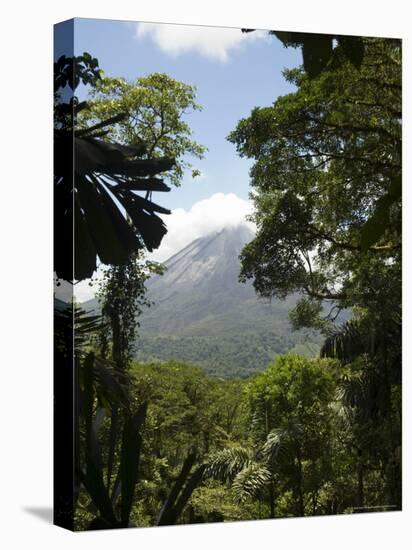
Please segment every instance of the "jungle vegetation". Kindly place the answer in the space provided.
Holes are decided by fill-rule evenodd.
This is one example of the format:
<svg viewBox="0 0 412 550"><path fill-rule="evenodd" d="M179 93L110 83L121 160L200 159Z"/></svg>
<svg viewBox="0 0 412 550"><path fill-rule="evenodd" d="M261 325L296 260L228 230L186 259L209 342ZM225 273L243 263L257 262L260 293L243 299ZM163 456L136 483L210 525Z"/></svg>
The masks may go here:
<svg viewBox="0 0 412 550"><path fill-rule="evenodd" d="M304 66L284 72L297 90L253 111L235 127L228 138L242 155L252 159L251 180L257 236L243 251L241 279L251 279L259 295L283 298L297 291L302 297L290 314L293 327L316 328L323 337L319 356L280 355L261 372L242 380L206 374L204 369L174 361L142 364L134 360L138 320L146 307L144 280L162 267L146 261L143 253L159 246L168 227L156 214L165 211L151 200L152 191L166 191L178 183L187 166L184 154L200 157L206 149L190 139L190 127L179 118L186 108L198 109L194 89L165 75L153 75L131 82L105 77L89 53L75 59L60 59L56 68L56 95L77 85L69 77L74 73L92 88L88 102L61 103L56 115L58 168L56 185L62 239L69 239L67 228L72 212L64 210L71 163L64 160L63 147L74 128L76 135L78 167L75 178L78 246L80 251L73 268L57 253L57 276L73 281L91 276L98 258L108 266L100 291L102 316L92 316L74 304L56 316L56 346L61 358L68 354L67 335L75 327L75 372L77 380L75 530L333 514L402 509L401 457L401 46L399 40L360 38L353 42L337 37L302 42L302 36L283 37L287 46L304 47ZM337 326L337 313L346 307L352 310L351 320Z"/></svg>

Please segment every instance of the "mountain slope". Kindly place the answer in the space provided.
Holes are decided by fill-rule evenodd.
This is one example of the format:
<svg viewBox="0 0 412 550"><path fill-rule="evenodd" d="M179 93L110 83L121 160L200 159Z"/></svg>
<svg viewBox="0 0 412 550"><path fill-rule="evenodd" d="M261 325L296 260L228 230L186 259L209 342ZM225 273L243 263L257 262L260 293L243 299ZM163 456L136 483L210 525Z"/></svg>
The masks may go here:
<svg viewBox="0 0 412 550"><path fill-rule="evenodd" d="M267 303L257 298L251 283L242 284L238 280L240 268L239 255L244 245L253 238L253 233L245 224L234 227L228 227L219 232L195 240L166 262L167 272L162 276L155 276L148 283L148 297L155 304L141 316L140 336L137 345L136 356L138 360L159 360L176 359L200 365L210 373L225 376L245 376L266 366L275 355L293 350L305 353L315 353L318 349L318 337L312 333L292 333L288 320L288 311L295 302L295 298Z"/></svg>

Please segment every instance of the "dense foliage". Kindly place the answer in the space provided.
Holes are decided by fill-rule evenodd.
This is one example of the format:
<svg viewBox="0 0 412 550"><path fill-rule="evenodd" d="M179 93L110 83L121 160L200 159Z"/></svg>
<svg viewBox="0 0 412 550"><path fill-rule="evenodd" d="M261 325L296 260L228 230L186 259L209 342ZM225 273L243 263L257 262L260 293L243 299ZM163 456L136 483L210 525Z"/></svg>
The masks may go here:
<svg viewBox="0 0 412 550"><path fill-rule="evenodd" d="M141 336L137 339L135 356L137 360L166 362L170 359L201 366L206 373L226 378L245 378L256 372L264 369L275 356L289 352L312 356L320 350L321 337L312 333L304 334L293 332L287 324L285 330L259 332L248 334L236 333L220 336Z"/></svg>
<svg viewBox="0 0 412 550"><path fill-rule="evenodd" d="M75 529L91 529L330 514L402 509L401 456L401 50L398 40L287 36L285 42L303 47L306 72L300 68L285 72L297 91L277 99L272 106L254 109L249 117L241 121L229 137L241 154L255 160L251 170L257 237L242 251L242 279L251 278L257 292L266 297L285 298L299 292L300 299L289 315L293 327L322 333L320 351L301 348L305 342L289 335L264 333L257 339L245 331L228 335L225 347L193 333L179 339L169 335L137 338L139 317L147 303L145 281L160 266L145 262L135 249L109 265L101 290L102 317L90 317L73 306L57 315L57 350L67 361L72 350L65 343L75 322L76 439ZM179 119L187 108L197 109L193 88L158 73L131 84L121 79L102 78L92 57L79 57L79 78L95 82L89 111L83 113L78 141L104 148L117 139L110 151L122 156L116 178L128 164L169 168L168 181L178 184L185 166L184 153L202 156L204 149L190 139L189 127ZM64 58L58 67L58 86L76 87L68 76L73 67ZM94 164L81 174L81 186L107 186L107 181L96 179ZM122 219L135 236L145 218L135 214ZM137 176L126 174L115 184L132 192ZM336 327L337 314L350 308L352 318ZM153 353L153 362L133 362L134 355ZM140 160L126 159L143 141ZM92 223L94 233L104 240L105 232ZM153 227L145 226L148 250ZM171 154L174 164L156 161ZM97 206L90 197L90 214ZM149 181L164 189L156 178ZM94 247L89 259L97 260Z"/></svg>
<svg viewBox="0 0 412 550"><path fill-rule="evenodd" d="M122 118L109 128L108 138L130 145L145 144L147 158L169 157L175 159L175 164L165 177L173 184L179 185L185 170L191 169L193 178L200 174L187 159L189 155L201 159L207 148L192 139L192 131L185 118L191 113L202 109L196 101L196 88L174 79L163 73L153 73L147 76L138 78L132 83L122 78L112 78L103 74L90 91L89 108L83 112L82 122L89 125L101 120L110 119L121 116Z"/></svg>
<svg viewBox="0 0 412 550"><path fill-rule="evenodd" d="M360 71L348 62L335 70L322 72L317 79L309 79L300 69L285 72L287 79L297 87L297 91L277 99L272 106L254 109L249 118L241 120L228 139L235 143L240 154L256 160L250 172L256 210L254 216L258 229L257 237L242 252L242 278L252 278L257 292L265 296L284 296L295 291L303 291L307 298L300 304L302 324L313 324L321 310L321 302L330 301L334 307L398 308L400 303L401 211L400 207L401 141L401 54L399 41L370 39L365 41L365 55Z"/></svg>
<svg viewBox="0 0 412 550"><path fill-rule="evenodd" d="M143 141L133 144L120 143L109 138L110 128L125 118L127 113L118 113L114 116L88 124L84 122L89 105L87 101L80 102L74 92L81 81L84 85L96 86L101 77L98 61L87 53L70 59L63 55L55 62L54 71L55 108L54 151L54 205L56 233L54 248L56 276L72 283L91 277L97 266L98 260L106 264L120 266L143 249L152 250L158 247L167 230L158 213L167 214L171 212L149 200L153 191L166 191L170 189L162 179L154 177L174 166L175 158L149 155L147 147ZM76 247L75 257L66 252ZM138 191L147 193L144 198Z"/></svg>
<svg viewBox="0 0 412 550"><path fill-rule="evenodd" d="M133 525L157 525L162 508L181 473L188 456L196 455L192 471L202 467L202 472L178 518L172 522L184 523L344 513L375 508L391 510L399 506L391 492L392 472L385 468L385 458L379 450L387 434L378 432L372 422L359 417L359 404L348 397L348 369L342 367L338 360L305 358L290 355L280 357L263 372L252 379L240 381L208 377L201 369L174 362L159 364L133 364L130 370L130 400L136 403L147 403L147 413L143 430L138 479L130 519ZM94 515L94 508L86 493L81 493L77 514L77 529L87 528ZM109 445L110 423L106 417L100 429L100 441L103 449ZM114 463L122 459L118 454ZM364 454L359 455L358 445Z"/></svg>
<svg viewBox="0 0 412 550"><path fill-rule="evenodd" d="M275 101L272 106L254 109L249 118L242 120L228 138L236 144L239 154L255 159L251 172L257 236L242 252L242 279L252 279L256 292L267 297L283 297L298 290L303 296L289 314L293 327L317 327L327 336L321 355L339 359L344 367L341 391L344 409L338 411L343 434L348 427L351 435L340 439L341 451L357 457L357 510L364 508L364 478L367 472L380 472L383 492L394 508L401 505L401 242L401 157L402 149L401 44L399 40L363 39L364 50L361 63L357 66L344 57L314 78L299 69L286 71L285 77L297 87L296 91ZM351 308L353 319L341 326L335 327L334 322L341 309ZM382 495L376 497L377 506Z"/></svg>

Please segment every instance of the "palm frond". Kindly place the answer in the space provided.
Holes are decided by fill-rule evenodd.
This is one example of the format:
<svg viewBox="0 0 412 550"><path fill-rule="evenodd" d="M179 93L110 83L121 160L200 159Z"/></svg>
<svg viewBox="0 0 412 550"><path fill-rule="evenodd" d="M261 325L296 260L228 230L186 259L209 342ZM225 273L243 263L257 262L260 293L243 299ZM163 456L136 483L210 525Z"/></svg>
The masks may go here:
<svg viewBox="0 0 412 550"><path fill-rule="evenodd" d="M268 435L262 449L262 455L269 463L273 463L281 453L286 453L290 444L299 439L303 433L303 428L301 424L295 421L289 423L287 426L273 429Z"/></svg>
<svg viewBox="0 0 412 550"><path fill-rule="evenodd" d="M91 277L97 266L97 259L108 265L123 265L135 254L144 249L151 251L159 246L167 230L160 214L170 214L170 210L151 202L152 191L166 192L170 189L158 175L171 169L175 164L175 158L148 158L148 153L144 144L127 145L107 140L108 128L124 119L127 115L122 113L85 128L77 127L77 113L88 106L87 102L79 103L78 98L73 94L68 102L63 102L60 92L67 84L74 91L79 83L94 85L100 77L97 60L87 54L71 58L63 56L55 63L55 90L56 94L54 154L55 202L55 234L59 236L55 241L55 269L57 277L72 282ZM74 258L67 252L74 248L77 252Z"/></svg>
<svg viewBox="0 0 412 550"><path fill-rule="evenodd" d="M233 494L237 502L241 503L245 501L249 498L254 497L271 481L272 477L271 473L265 465L255 462L251 462L237 474L233 482L232 487Z"/></svg>
<svg viewBox="0 0 412 550"><path fill-rule="evenodd" d="M72 302L68 303L60 302L54 311L55 329L55 344L61 354L72 356L73 351L77 357L84 356L85 347L91 336L97 332L102 326L102 320L100 316L92 315L91 314ZM63 308L61 304L65 304Z"/></svg>
<svg viewBox="0 0 412 550"><path fill-rule="evenodd" d="M337 397L345 407L355 410L356 414L365 420L386 414L389 406L390 396L387 385L385 382L385 373L376 365L367 360L364 355L362 368L354 372L346 373L341 379Z"/></svg>
<svg viewBox="0 0 412 550"><path fill-rule="evenodd" d="M265 458L270 462L274 462L277 458L280 453L284 448L284 430L280 429L273 429L268 435L265 443L262 449L262 453Z"/></svg>
<svg viewBox="0 0 412 550"><path fill-rule="evenodd" d="M321 349L321 357L328 357L338 359L344 363L349 363L373 346L371 335L366 341L359 321L353 319L344 324L331 334L325 341Z"/></svg>
<svg viewBox="0 0 412 550"><path fill-rule="evenodd" d="M374 323L364 319L352 319L348 321L331 333L325 341L321 349L321 357L327 357L339 359L344 364L350 363L363 354L368 354L372 358L384 350L386 356L390 350L394 356L394 363L400 363L399 353L402 329L402 324L400 312L392 312L386 319L382 320L378 323Z"/></svg>
<svg viewBox="0 0 412 550"><path fill-rule="evenodd" d="M205 468L204 477L211 477L223 481L232 480L239 472L250 464L253 460L253 450L246 448L237 446L224 449L213 454L208 461Z"/></svg>

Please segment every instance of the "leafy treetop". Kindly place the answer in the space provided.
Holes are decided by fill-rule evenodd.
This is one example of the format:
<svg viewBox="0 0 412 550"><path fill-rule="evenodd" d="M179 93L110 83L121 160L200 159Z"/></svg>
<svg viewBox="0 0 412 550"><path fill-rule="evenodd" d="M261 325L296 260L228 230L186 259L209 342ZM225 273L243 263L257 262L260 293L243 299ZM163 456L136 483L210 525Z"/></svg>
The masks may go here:
<svg viewBox="0 0 412 550"><path fill-rule="evenodd" d="M300 305L306 319L308 325L319 315L321 301L327 300L341 307L377 305L378 309L399 303L400 267L400 229L401 221L400 198L401 156L401 42L394 40L365 39L365 58L359 70L347 61L334 71L324 71L315 79L310 79L299 69L285 72L286 78L297 87L297 91L277 99L272 106L254 109L249 118L241 120L229 137L241 155L256 160L250 172L255 208L254 220L258 228L257 236L242 252L242 279L252 278L256 289L261 295L283 297L295 291L303 292L309 301Z"/></svg>
<svg viewBox="0 0 412 550"><path fill-rule="evenodd" d="M146 145L146 158L155 158L163 156L176 159L175 165L167 177L172 184L179 185L186 169L192 169L192 176L197 177L199 173L187 159L188 155L201 159L207 148L192 139L192 131L185 118L190 114L202 109L196 101L196 88L174 79L165 73L154 73L147 76L138 78L132 83L123 78L112 78L103 74L102 77L90 91L89 109L84 112L83 119L89 123L98 120L115 117L122 113L126 115L109 129L108 137L122 143L137 145L144 141Z"/></svg>

